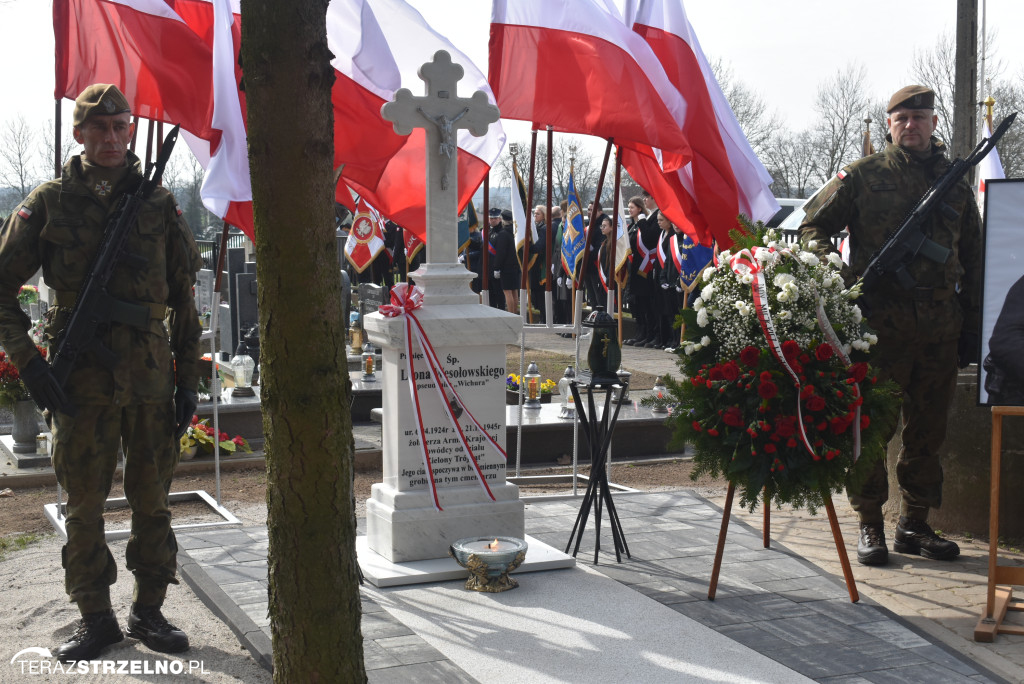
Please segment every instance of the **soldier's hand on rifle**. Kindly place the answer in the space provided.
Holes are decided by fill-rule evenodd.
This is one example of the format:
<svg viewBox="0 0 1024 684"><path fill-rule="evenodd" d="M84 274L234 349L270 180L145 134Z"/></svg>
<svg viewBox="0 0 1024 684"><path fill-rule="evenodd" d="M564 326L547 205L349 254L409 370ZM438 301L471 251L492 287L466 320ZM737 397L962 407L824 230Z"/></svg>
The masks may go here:
<svg viewBox="0 0 1024 684"><path fill-rule="evenodd" d="M176 428L175 437L180 440L182 436L191 423L192 418L198 405L198 396L196 392L182 387L177 387L174 398L175 408Z"/></svg>
<svg viewBox="0 0 1024 684"><path fill-rule="evenodd" d="M35 356L20 373L21 378L39 408L53 412L59 411L70 414L73 406L54 375L50 366L41 356Z"/></svg>

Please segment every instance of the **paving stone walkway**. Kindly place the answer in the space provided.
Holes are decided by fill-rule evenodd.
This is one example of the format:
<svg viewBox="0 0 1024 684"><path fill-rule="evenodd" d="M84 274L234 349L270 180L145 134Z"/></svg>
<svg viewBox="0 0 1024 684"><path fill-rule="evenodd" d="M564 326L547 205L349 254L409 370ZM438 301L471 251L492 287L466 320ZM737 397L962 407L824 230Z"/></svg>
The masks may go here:
<svg viewBox="0 0 1024 684"><path fill-rule="evenodd" d="M602 550L596 570L630 588L811 679L822 682L997 682L1008 681L866 597L852 605L840 575L830 574L776 542L765 550L760 532L736 516L730 524L716 601L706 599L722 509L690 491L616 494L616 504L632 557L616 564L607 522L602 531ZM270 641L266 591L267 529L261 526L180 533L182 575L196 593L226 622L264 666L270 663ZM465 669L363 594L363 630L366 665L371 682L459 682L476 680ZM559 549L564 548L577 513L580 499L526 503L526 533ZM581 545L579 563L593 564L594 534L592 521ZM518 592L529 592L530 575L522 575ZM618 659L635 657L632 652L601 654ZM550 673L561 681L573 681L571 673ZM680 643L681 652L701 645Z"/></svg>

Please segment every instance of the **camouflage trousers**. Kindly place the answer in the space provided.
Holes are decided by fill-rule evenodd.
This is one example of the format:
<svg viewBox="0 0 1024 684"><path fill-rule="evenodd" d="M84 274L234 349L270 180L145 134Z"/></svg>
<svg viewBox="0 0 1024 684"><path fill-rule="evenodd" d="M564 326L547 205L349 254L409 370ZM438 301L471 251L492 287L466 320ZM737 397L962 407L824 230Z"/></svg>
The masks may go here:
<svg viewBox="0 0 1024 684"><path fill-rule="evenodd" d="M126 550L126 566L135 576L134 601L144 605L162 605L167 583L176 583L176 542L171 526L168 494L174 469L179 459L179 448L174 439L174 414L173 404L139 404L123 407L104 405L79 405L75 417L58 412L53 418L53 460L57 479L68 495L66 525L68 539L62 551L66 590L83 614L111 608L109 586L116 581L117 567L104 538L104 505L111 489L119 442L125 452L124 491L131 510L131 531Z"/></svg>
<svg viewBox="0 0 1024 684"><path fill-rule="evenodd" d="M939 453L947 431L948 413L955 389L957 373L957 349L961 315L955 299L942 302L892 302L871 317L870 322L878 331L879 343L872 349L870 363L879 370L880 379L893 379L903 390L902 415L903 419L902 444L896 466L896 475L902 496L901 514L925 521L929 509L941 506L943 477ZM849 501L862 522L883 522L882 506L888 499L889 491L885 459L880 459L857 492L848 487ZM890 437L894 436L899 424L893 424Z"/></svg>

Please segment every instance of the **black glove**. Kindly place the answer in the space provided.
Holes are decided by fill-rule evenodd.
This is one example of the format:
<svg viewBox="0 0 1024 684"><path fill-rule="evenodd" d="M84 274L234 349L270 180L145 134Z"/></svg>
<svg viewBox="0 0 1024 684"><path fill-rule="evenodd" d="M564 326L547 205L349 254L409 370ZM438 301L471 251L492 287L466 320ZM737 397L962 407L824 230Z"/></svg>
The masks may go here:
<svg viewBox="0 0 1024 684"><path fill-rule="evenodd" d="M43 410L58 411L73 415L73 406L55 377L49 364L40 356L35 356L20 373L21 378L38 407Z"/></svg>
<svg viewBox="0 0 1024 684"><path fill-rule="evenodd" d="M198 404L198 396L196 392L182 387L177 387L174 398L175 409L176 429L175 436L179 441L191 423L193 417Z"/></svg>
<svg viewBox="0 0 1024 684"><path fill-rule="evenodd" d="M973 363L978 363L979 359L979 336L977 332L972 330L970 331L965 330L961 334L958 344L958 367L962 369Z"/></svg>

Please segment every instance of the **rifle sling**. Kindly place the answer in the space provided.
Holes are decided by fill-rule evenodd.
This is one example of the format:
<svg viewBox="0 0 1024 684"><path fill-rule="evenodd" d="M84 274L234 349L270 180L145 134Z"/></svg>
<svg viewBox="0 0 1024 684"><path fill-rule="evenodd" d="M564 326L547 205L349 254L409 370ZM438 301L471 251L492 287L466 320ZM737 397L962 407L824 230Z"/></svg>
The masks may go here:
<svg viewBox="0 0 1024 684"><path fill-rule="evenodd" d="M110 320L144 330L149 330L151 320L163 320L167 313L167 307L162 304L143 302L128 302L108 296L105 303L108 307ZM71 291L54 290L54 305L66 308L73 308L77 298L77 292Z"/></svg>

